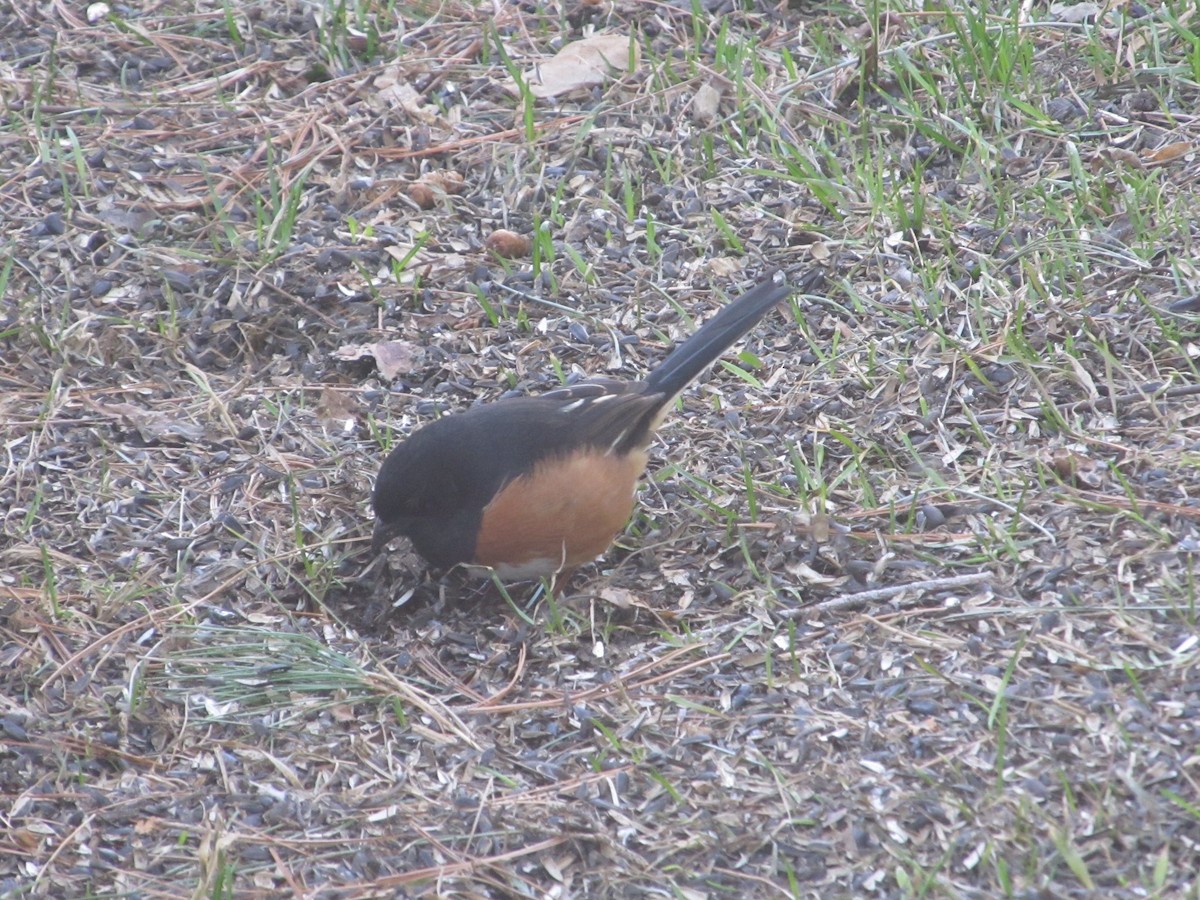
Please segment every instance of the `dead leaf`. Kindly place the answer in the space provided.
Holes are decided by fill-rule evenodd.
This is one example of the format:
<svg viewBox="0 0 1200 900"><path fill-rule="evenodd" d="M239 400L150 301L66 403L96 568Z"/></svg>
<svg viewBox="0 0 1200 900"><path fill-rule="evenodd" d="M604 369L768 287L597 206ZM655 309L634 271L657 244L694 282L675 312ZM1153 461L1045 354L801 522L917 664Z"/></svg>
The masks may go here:
<svg viewBox="0 0 1200 900"><path fill-rule="evenodd" d="M15 828L8 832L10 841L26 853L32 853L41 845L43 838L31 829L27 828Z"/></svg>
<svg viewBox="0 0 1200 900"><path fill-rule="evenodd" d="M897 38L909 34L910 28L906 17L897 13L881 12L877 22L865 22L856 28L850 30L849 35L853 40L861 42L873 38L876 34L880 35L880 42L884 47L891 46Z"/></svg>
<svg viewBox="0 0 1200 900"><path fill-rule="evenodd" d="M806 563L798 561L791 561L783 566L786 572L802 583L812 585L831 585L836 583L838 579L832 576L828 576L818 572Z"/></svg>
<svg viewBox="0 0 1200 900"><path fill-rule="evenodd" d="M566 45L554 57L538 63L525 76L531 93L537 98L547 98L603 84L618 72L635 70L640 61L640 45L626 35L600 34ZM512 94L520 93L514 83L505 86Z"/></svg>
<svg viewBox="0 0 1200 900"><path fill-rule="evenodd" d="M733 257L714 257L706 261L705 266L709 275L714 278L719 279L733 278L741 272L743 264Z"/></svg>
<svg viewBox="0 0 1200 900"><path fill-rule="evenodd" d="M1184 157L1193 152L1196 148L1193 143L1185 141L1168 144L1144 155L1142 159L1145 165L1150 166L1164 165Z"/></svg>
<svg viewBox="0 0 1200 900"><path fill-rule="evenodd" d="M663 568L662 573L668 583L672 584L679 587L689 587L692 583L694 573L689 570L673 569Z"/></svg>
<svg viewBox="0 0 1200 900"><path fill-rule="evenodd" d="M149 444L160 443L189 443L201 441L205 436L205 429L201 425L176 419L167 414L145 409L136 405L124 403L108 404L96 402L88 404L98 412L119 418L136 430L143 440Z"/></svg>
<svg viewBox="0 0 1200 900"><path fill-rule="evenodd" d="M830 540L831 534L831 524L829 516L823 513L815 513L811 515L809 522L809 536L814 540L820 543L826 543Z"/></svg>
<svg viewBox="0 0 1200 900"><path fill-rule="evenodd" d="M721 92L710 82L701 86L695 95L692 106L693 119L700 124L709 124L716 118L721 98Z"/></svg>
<svg viewBox="0 0 1200 900"><path fill-rule="evenodd" d="M133 827L133 833L142 836L156 833L162 830L163 824L161 820L152 817L138 820Z"/></svg>
<svg viewBox="0 0 1200 900"><path fill-rule="evenodd" d="M1019 177L1030 173L1036 170L1040 166L1040 161L1033 158L1022 156L1015 156L1004 160L1001 165L1001 170L1006 177Z"/></svg>
<svg viewBox="0 0 1200 900"><path fill-rule="evenodd" d="M384 247L384 252L403 265L404 269L397 280L401 284L410 284L419 274L427 279L433 273L438 272L442 273L464 269L467 264L467 258L461 254L456 253L438 252L421 248L415 248L410 244L393 244Z"/></svg>
<svg viewBox="0 0 1200 900"><path fill-rule="evenodd" d="M834 102L842 102L844 97L850 99L857 93L859 82L859 68L851 66L842 66L835 71L830 88L830 95Z"/></svg>
<svg viewBox="0 0 1200 900"><path fill-rule="evenodd" d="M416 120L425 124L434 124L439 116L438 109L423 102L423 96L409 83L401 78L399 67L390 67L375 79L374 85L377 90L374 99L377 105L382 105L401 108Z"/></svg>
<svg viewBox="0 0 1200 900"><path fill-rule="evenodd" d="M439 188L449 194L461 194L465 187L465 180L463 175L457 171L448 169L431 171L423 175L420 180Z"/></svg>
<svg viewBox="0 0 1200 900"><path fill-rule="evenodd" d="M1103 12L1103 6L1095 2L1084 2L1070 5L1062 3L1052 3L1050 7L1050 16L1056 21L1075 24L1098 20Z"/></svg>
<svg viewBox="0 0 1200 900"><path fill-rule="evenodd" d="M620 609L628 609L638 605L645 605L643 604L638 604L634 594L628 590L611 586L607 586L599 591L599 595L600 599Z"/></svg>
<svg viewBox="0 0 1200 900"><path fill-rule="evenodd" d="M407 341L382 341L372 344L345 345L333 352L333 358L344 361L353 361L373 356L380 374L386 379L390 380L401 374L409 374L415 370L423 363L425 354L424 348L417 344Z"/></svg>
<svg viewBox="0 0 1200 900"><path fill-rule="evenodd" d="M355 404L350 396L345 392L326 386L321 392L317 407L317 412L323 419L333 422L343 422L353 418L356 411Z"/></svg>
<svg viewBox="0 0 1200 900"><path fill-rule="evenodd" d="M1144 166L1143 161L1136 153L1122 148L1114 147L1108 147L1102 151L1110 160L1127 165L1132 168L1141 170Z"/></svg>

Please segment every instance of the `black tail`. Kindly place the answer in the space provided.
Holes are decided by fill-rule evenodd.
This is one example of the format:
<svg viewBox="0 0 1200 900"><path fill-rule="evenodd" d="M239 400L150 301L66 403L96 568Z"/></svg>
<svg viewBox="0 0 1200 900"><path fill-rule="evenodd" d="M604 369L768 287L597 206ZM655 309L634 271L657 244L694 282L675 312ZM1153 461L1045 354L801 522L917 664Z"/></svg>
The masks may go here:
<svg viewBox="0 0 1200 900"><path fill-rule="evenodd" d="M646 392L664 396L663 406L667 404L715 361L731 345L745 334L771 310L791 294L794 289L774 270L767 274L760 283L730 303L673 351L646 379Z"/></svg>

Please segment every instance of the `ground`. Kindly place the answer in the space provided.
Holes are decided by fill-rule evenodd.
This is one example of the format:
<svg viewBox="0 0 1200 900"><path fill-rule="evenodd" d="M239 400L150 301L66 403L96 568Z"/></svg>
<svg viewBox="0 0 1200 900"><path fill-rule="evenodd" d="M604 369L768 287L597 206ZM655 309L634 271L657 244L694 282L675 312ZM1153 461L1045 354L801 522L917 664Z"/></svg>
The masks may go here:
<svg viewBox="0 0 1200 900"><path fill-rule="evenodd" d="M1 14L0 47L0 659L0 894L28 896L672 896L1199 897L1200 681L1196 562L1200 549L1200 194L1200 20L1191 0L1103 5L852 3L430 3L166 1L137 6L24 1ZM803 287L682 398L656 441L633 521L612 550L557 594L428 571L401 542L372 555L369 493L385 451L422 422L513 391L534 393L588 374L637 378L722 304L774 267Z"/></svg>

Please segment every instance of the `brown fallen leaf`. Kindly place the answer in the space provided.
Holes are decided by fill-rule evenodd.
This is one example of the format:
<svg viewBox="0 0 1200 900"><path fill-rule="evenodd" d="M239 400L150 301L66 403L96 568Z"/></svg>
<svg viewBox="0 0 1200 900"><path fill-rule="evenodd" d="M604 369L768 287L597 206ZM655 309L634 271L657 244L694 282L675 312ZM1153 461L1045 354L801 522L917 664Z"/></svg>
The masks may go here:
<svg viewBox="0 0 1200 900"><path fill-rule="evenodd" d="M701 86L697 91L692 104L692 114L695 121L700 124L709 124L716 118L721 98L721 92L710 82Z"/></svg>
<svg viewBox="0 0 1200 900"><path fill-rule="evenodd" d="M621 609L628 609L637 605L635 595L630 591L626 589L610 586L606 586L599 591L599 595L600 599L609 604Z"/></svg>
<svg viewBox="0 0 1200 900"><path fill-rule="evenodd" d="M603 84L617 73L636 69L640 61L640 45L625 34L600 34L567 45L553 57L537 63L525 76L530 92L537 98L547 98ZM514 82L505 86L512 94L520 93Z"/></svg>
<svg viewBox="0 0 1200 900"><path fill-rule="evenodd" d="M326 386L321 392L316 408L319 416L323 419L330 422L342 422L353 418L356 412L356 404L348 393Z"/></svg>
<svg viewBox="0 0 1200 900"><path fill-rule="evenodd" d="M1168 164L1193 153L1196 149L1196 145L1188 141L1180 141L1171 143L1158 148L1143 155L1142 162L1147 166L1158 166Z"/></svg>
<svg viewBox="0 0 1200 900"><path fill-rule="evenodd" d="M425 359L425 349L419 345L408 341L380 341L373 345L373 354L380 372L386 379L392 379L398 375L412 373Z"/></svg>
<svg viewBox="0 0 1200 900"><path fill-rule="evenodd" d="M105 403L88 401L88 405L98 413L120 419L138 432L142 439L149 444L161 443L174 444L194 443L205 439L207 432L202 425L173 417L166 413L150 410L128 403Z"/></svg>
<svg viewBox="0 0 1200 900"><path fill-rule="evenodd" d="M1128 166L1135 169L1140 169L1144 168L1143 161L1135 152L1116 147L1110 147L1102 149L1101 154L1112 161Z"/></svg>
<svg viewBox="0 0 1200 900"><path fill-rule="evenodd" d="M1022 156L1015 156L1004 160L1001 164L1001 171L1007 177L1019 177L1030 173L1034 171L1039 167L1040 161L1033 158Z"/></svg>
<svg viewBox="0 0 1200 900"><path fill-rule="evenodd" d="M425 349L419 345L408 341L380 341L372 344L346 345L337 349L332 355L336 359L344 361L352 361L369 357L373 357L381 375L388 380L394 379L397 375L410 373L417 369L425 359Z"/></svg>
<svg viewBox="0 0 1200 900"><path fill-rule="evenodd" d="M372 96L373 105L377 108L400 108L418 122L431 125L438 121L440 114L437 108L424 102L425 98L413 85L407 82L398 66L393 66L385 70L373 81L377 92Z"/></svg>

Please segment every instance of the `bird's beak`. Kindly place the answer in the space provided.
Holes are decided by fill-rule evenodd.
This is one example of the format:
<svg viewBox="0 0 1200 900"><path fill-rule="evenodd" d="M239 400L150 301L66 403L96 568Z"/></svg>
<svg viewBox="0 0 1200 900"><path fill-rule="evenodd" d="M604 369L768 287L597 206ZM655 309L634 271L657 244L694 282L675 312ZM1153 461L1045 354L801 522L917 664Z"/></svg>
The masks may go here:
<svg viewBox="0 0 1200 900"><path fill-rule="evenodd" d="M389 524L378 518L375 519L372 540L372 553L380 553L386 545L394 538L401 534L400 525L393 523Z"/></svg>

